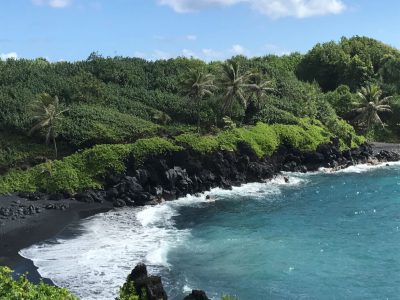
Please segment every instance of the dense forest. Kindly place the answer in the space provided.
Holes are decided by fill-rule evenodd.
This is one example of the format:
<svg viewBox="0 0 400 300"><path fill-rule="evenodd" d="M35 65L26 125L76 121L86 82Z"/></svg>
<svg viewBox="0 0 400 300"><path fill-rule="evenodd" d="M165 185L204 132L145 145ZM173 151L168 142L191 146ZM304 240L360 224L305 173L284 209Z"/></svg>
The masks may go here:
<svg viewBox="0 0 400 300"><path fill-rule="evenodd" d="M322 126L348 146L352 146L353 125L357 132L366 136L368 140L387 141L398 141L400 137L400 51L373 39L356 36L322 44L318 44L306 54L295 53L282 56L269 55L262 57L247 58L243 56L236 56L224 62L204 62L196 59L182 58L154 61L125 57L105 57L93 52L85 61L52 63L42 58L31 60L24 59L0 61L0 173L5 173L11 168L26 168L57 156L62 157L98 144L130 144L141 138L160 136L186 138L187 134L216 135L226 129L241 128L261 122L265 124L301 125L308 122ZM53 149L57 143L59 149Z"/></svg>

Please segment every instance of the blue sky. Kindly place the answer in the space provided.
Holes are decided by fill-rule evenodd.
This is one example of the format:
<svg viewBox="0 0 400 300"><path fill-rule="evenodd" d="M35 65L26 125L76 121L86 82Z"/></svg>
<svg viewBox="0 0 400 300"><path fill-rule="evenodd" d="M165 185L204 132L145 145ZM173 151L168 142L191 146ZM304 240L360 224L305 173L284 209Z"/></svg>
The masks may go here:
<svg viewBox="0 0 400 300"><path fill-rule="evenodd" d="M296 51L305 52L318 42L337 40L342 36L364 35L379 39L393 46L400 48L400 1L393 0L368 1L364 0L3 0L0 12L0 58L14 57L23 58L44 57L52 61L86 59L91 52L96 51L105 56L138 56L150 59L168 58L178 56L192 56L207 60L222 59L237 54L245 54L251 56L264 55L269 53L280 54Z"/></svg>

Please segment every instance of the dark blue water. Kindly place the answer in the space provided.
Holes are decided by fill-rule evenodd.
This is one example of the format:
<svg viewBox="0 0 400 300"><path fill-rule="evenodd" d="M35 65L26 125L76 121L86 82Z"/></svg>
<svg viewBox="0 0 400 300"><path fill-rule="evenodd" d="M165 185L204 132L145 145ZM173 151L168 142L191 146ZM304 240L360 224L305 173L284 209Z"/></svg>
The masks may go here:
<svg viewBox="0 0 400 300"><path fill-rule="evenodd" d="M85 300L115 299L118 290L135 264L141 261L147 263L150 273L161 275L171 300L181 300L190 289L204 289L212 299L219 299L223 293L237 296L240 300L278 299L400 299L400 165L387 167L373 168L358 166L339 173L290 174L290 184L285 184L282 177L267 183L245 185L232 191L214 190L210 193L213 201L206 200L205 196L189 197L157 206L118 210L98 215L71 226L62 234L56 238L23 250L22 255L33 260L41 275L70 290Z"/></svg>
<svg viewBox="0 0 400 300"><path fill-rule="evenodd" d="M400 167L386 167L358 174L352 173L306 175L307 183L287 187L281 186L279 193L274 193L261 197L237 197L227 194L222 195L213 205L202 207L182 207L179 216L175 217L176 227L182 229L190 229L190 236L183 245L170 249L167 258L172 269L165 273L173 299L182 299L182 286L205 289L212 297L224 293L237 296L241 299L400 299Z"/></svg>

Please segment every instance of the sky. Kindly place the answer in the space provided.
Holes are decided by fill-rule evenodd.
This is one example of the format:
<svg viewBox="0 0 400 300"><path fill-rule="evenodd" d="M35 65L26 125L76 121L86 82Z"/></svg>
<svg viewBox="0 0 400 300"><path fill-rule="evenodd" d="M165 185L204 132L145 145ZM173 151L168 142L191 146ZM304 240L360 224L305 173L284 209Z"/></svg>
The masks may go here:
<svg viewBox="0 0 400 300"><path fill-rule="evenodd" d="M400 49L400 1L396 0L1 0L0 19L0 59L15 58L33 58L42 57L52 61L68 61L85 60L93 51L105 56L134 56L153 60L181 56L194 57L209 61L223 59L239 54L250 56L259 56L269 54L281 55L296 51L304 53L311 49L316 43L338 40L343 36L363 35L378 39Z"/></svg>

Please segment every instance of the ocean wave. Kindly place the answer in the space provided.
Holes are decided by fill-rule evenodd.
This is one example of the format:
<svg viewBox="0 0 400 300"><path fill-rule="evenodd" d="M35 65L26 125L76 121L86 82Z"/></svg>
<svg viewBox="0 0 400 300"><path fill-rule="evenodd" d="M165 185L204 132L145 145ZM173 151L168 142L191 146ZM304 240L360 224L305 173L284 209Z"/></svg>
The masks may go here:
<svg viewBox="0 0 400 300"><path fill-rule="evenodd" d="M374 165L370 164L360 164L348 167L347 168L335 171L331 169L327 168L320 168L319 171L325 173L336 173L340 174L345 173L356 173L358 174L378 169L383 168L400 166L400 162L382 162L384 163L379 163Z"/></svg>
<svg viewBox="0 0 400 300"><path fill-rule="evenodd" d="M137 263L143 261L148 265L150 273L159 274L162 270L171 268L168 262L168 253L172 247L178 247L188 239L191 231L184 229L176 229L173 217L179 216L181 207L201 207L205 205L212 205L214 201L227 200L232 201L247 197L258 199L268 199L268 195L275 195L280 193L282 188L298 186L307 182L307 178L303 175L295 175L291 174L287 183L283 175L262 183L250 183L227 190L217 188L199 195L189 195L174 201L166 202L159 205L136 208L127 208L108 212L83 220L78 224L69 228L64 236L24 249L20 253L23 257L31 259L38 268L39 273L44 277L52 279L58 285L67 288L84 300L105 299L114 299L119 288L124 282L127 275ZM68 231L73 232L80 231L79 235L68 236Z"/></svg>

